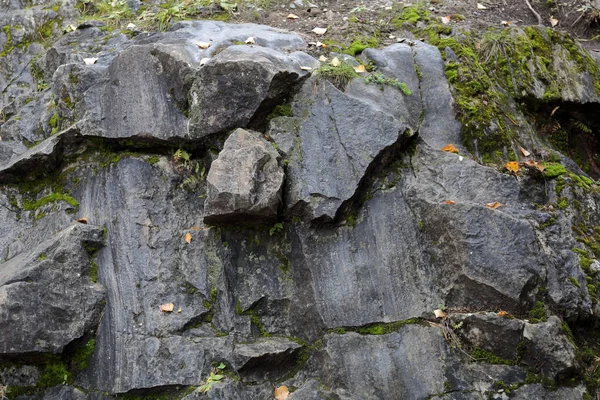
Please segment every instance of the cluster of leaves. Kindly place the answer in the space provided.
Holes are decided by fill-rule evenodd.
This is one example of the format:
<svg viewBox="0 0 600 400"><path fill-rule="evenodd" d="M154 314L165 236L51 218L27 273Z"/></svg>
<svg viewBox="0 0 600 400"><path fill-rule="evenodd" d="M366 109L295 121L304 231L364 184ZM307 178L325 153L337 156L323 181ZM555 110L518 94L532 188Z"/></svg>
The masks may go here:
<svg viewBox="0 0 600 400"><path fill-rule="evenodd" d="M187 175L180 187L191 189L196 188L201 181L205 178L206 172L206 167L200 162L196 160L192 160L190 153L182 149L178 149L173 155L173 160L179 171L183 174Z"/></svg>
<svg viewBox="0 0 600 400"><path fill-rule="evenodd" d="M221 372L226 368L225 364L221 363L219 365L212 369L210 373L205 382L200 386L196 389L200 392L205 393L209 392L214 384L222 381L225 376Z"/></svg>

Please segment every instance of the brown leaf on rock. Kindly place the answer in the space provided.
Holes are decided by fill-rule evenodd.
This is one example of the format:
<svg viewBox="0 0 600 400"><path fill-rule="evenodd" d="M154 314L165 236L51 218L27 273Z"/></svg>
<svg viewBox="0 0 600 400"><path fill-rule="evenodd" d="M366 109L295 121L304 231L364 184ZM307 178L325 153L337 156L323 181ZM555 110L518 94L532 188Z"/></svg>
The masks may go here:
<svg viewBox="0 0 600 400"><path fill-rule="evenodd" d="M447 200L443 203L447 204L454 205L455 203L456 202L451 200Z"/></svg>
<svg viewBox="0 0 600 400"><path fill-rule="evenodd" d="M300 18L297 15L293 14L289 14L287 17L287 19L292 19L292 20Z"/></svg>
<svg viewBox="0 0 600 400"><path fill-rule="evenodd" d="M188 244L191 243L192 239L192 234L188 232L184 235L184 239Z"/></svg>
<svg viewBox="0 0 600 400"><path fill-rule="evenodd" d="M83 217L76 220L76 221L83 224L87 224L88 222L86 217Z"/></svg>
<svg viewBox="0 0 600 400"><path fill-rule="evenodd" d="M559 20L555 18L552 15L549 19L550 22L552 27L554 27L558 24Z"/></svg>
<svg viewBox="0 0 600 400"><path fill-rule="evenodd" d="M173 311L174 309L174 304L172 303L167 303L159 306L160 311L162 312L169 313Z"/></svg>
<svg viewBox="0 0 600 400"><path fill-rule="evenodd" d="M457 153L460 151L454 146L455 145L449 144L442 148L442 151L446 152Z"/></svg>
<svg viewBox="0 0 600 400"><path fill-rule="evenodd" d="M281 386L276 388L275 387L274 394L275 400L285 400L288 398L289 394L289 389L285 386Z"/></svg>
<svg viewBox="0 0 600 400"><path fill-rule="evenodd" d="M365 66L361 64L362 65L355 66L354 69L357 73L365 73L366 71Z"/></svg>
<svg viewBox="0 0 600 400"><path fill-rule="evenodd" d="M520 150L524 157L529 157L531 153L522 147L520 147Z"/></svg>
<svg viewBox="0 0 600 400"><path fill-rule="evenodd" d="M495 201L496 202L486 203L485 206L491 209L496 209L502 206L503 206L503 204L499 202Z"/></svg>
<svg viewBox="0 0 600 400"><path fill-rule="evenodd" d="M505 317L509 315L509 313L505 311L502 310L498 312L497 315L501 317Z"/></svg>
<svg viewBox="0 0 600 400"><path fill-rule="evenodd" d="M509 162L505 164L505 168L510 172L514 172L515 173L519 171L519 166L518 162L512 161Z"/></svg>

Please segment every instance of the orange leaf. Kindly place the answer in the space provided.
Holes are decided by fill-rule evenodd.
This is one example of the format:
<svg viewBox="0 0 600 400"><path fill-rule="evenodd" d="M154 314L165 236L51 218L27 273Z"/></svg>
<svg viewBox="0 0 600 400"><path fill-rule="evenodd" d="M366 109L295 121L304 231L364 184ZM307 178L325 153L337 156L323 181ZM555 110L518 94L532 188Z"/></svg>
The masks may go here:
<svg viewBox="0 0 600 400"><path fill-rule="evenodd" d="M454 146L455 145L449 144L442 148L442 151L446 152L457 153L460 151Z"/></svg>
<svg viewBox="0 0 600 400"><path fill-rule="evenodd" d="M504 205L500 203L496 201L497 202L488 203L484 204L487 205L485 206L491 209L496 209Z"/></svg>
<svg viewBox="0 0 600 400"><path fill-rule="evenodd" d="M81 217L83 218L77 219L77 222L84 224L87 224L88 222L86 217Z"/></svg>
<svg viewBox="0 0 600 400"><path fill-rule="evenodd" d="M174 304L172 303L166 303L168 304L163 304L159 306L160 311L163 312L169 313L173 311L174 309Z"/></svg>
<svg viewBox="0 0 600 400"><path fill-rule="evenodd" d="M508 312L502 310L498 312L497 315L501 317L505 317L509 315Z"/></svg>
<svg viewBox="0 0 600 400"><path fill-rule="evenodd" d="M184 239L188 244L191 243L192 239L192 234L188 232L184 235Z"/></svg>
<svg viewBox="0 0 600 400"><path fill-rule="evenodd" d="M293 14L289 14L287 17L287 19L298 19L299 17L297 15Z"/></svg>
<svg viewBox="0 0 600 400"><path fill-rule="evenodd" d="M448 24L450 22L451 18L450 16L443 16L445 17L441 17L441 20L443 24Z"/></svg>
<svg viewBox="0 0 600 400"><path fill-rule="evenodd" d="M509 162L505 164L505 168L510 172L514 172L515 173L519 171L519 166L518 162L512 161Z"/></svg>
<svg viewBox="0 0 600 400"><path fill-rule="evenodd" d="M524 157L529 157L531 153L522 147L520 147L520 150Z"/></svg>
<svg viewBox="0 0 600 400"><path fill-rule="evenodd" d="M285 400L288 398L289 394L289 389L285 386L281 386L276 388L275 387L274 394L275 400Z"/></svg>
<svg viewBox="0 0 600 400"><path fill-rule="evenodd" d="M451 200L447 200L443 203L448 204L452 205L456 203L455 202Z"/></svg>

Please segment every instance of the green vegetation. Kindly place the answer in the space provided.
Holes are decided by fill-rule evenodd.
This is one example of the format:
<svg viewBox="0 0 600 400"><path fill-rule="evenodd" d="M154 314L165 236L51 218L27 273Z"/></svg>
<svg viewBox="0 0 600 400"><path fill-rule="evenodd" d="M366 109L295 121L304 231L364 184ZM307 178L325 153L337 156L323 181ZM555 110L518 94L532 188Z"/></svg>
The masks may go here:
<svg viewBox="0 0 600 400"><path fill-rule="evenodd" d="M567 172L566 168L562 165L558 163L543 163L544 169L543 173L546 178L551 179L556 178L562 175L567 173Z"/></svg>
<svg viewBox="0 0 600 400"><path fill-rule="evenodd" d="M98 281L98 265L96 260L93 260L91 264L90 270L90 274L91 280L95 283L99 282Z"/></svg>
<svg viewBox="0 0 600 400"><path fill-rule="evenodd" d="M54 202L64 201L73 207L77 208L79 206L79 202L69 195L65 193L52 193L52 194L45 196L38 200L32 201L24 198L23 205L23 210L28 211L34 211L41 207Z"/></svg>
<svg viewBox="0 0 600 400"><path fill-rule="evenodd" d="M220 381L225 377L221 372L226 368L225 364L221 363L211 370L210 374L207 378L205 382L200 386L196 389L200 392L205 393L209 392L214 384Z"/></svg>
<svg viewBox="0 0 600 400"><path fill-rule="evenodd" d="M515 361L510 360L502 358L498 356L493 353L478 347L476 347L472 350L471 355L475 360L483 362L492 364L515 365Z"/></svg>
<svg viewBox="0 0 600 400"><path fill-rule="evenodd" d="M317 75L325 78L335 85L337 88L343 89L352 79L360 77L352 65L345 61L341 61L340 65L336 67L329 65L321 65L315 72Z"/></svg>
<svg viewBox="0 0 600 400"><path fill-rule="evenodd" d="M364 79L367 84L372 83L376 84L380 86L381 90L383 90L384 86L387 85L395 87L400 90L403 94L411 96L412 92L405 83L399 81L395 78L391 78L387 77L381 73L374 72Z"/></svg>
<svg viewBox="0 0 600 400"><path fill-rule="evenodd" d="M546 310L544 303L540 301L536 301L535 305L533 309L529 311L528 316L530 323L534 323L545 322L547 321L547 317Z"/></svg>
<svg viewBox="0 0 600 400"><path fill-rule="evenodd" d="M59 118L58 113L54 113L50 119L49 118L48 124L52 130L51 133L51 135L53 135L57 133L59 128Z"/></svg>
<svg viewBox="0 0 600 400"><path fill-rule="evenodd" d="M6 36L6 40L3 51L0 53L0 57L6 57L14 48L13 42L12 39L11 30L9 25L5 25L2 29Z"/></svg>
<svg viewBox="0 0 600 400"><path fill-rule="evenodd" d="M274 118L282 116L289 117L293 117L293 114L292 109L290 104L282 104L276 106L271 113L267 116L266 120L269 121L273 119Z"/></svg>
<svg viewBox="0 0 600 400"><path fill-rule="evenodd" d="M151 165L154 165L160 161L160 158L154 154L146 159L146 162Z"/></svg>
<svg viewBox="0 0 600 400"><path fill-rule="evenodd" d="M418 21L428 22L431 20L429 11L428 11L426 3L420 3L416 5L404 8L401 4L402 9L398 12L391 22L396 28L400 29L404 28L405 24L415 25Z"/></svg>
<svg viewBox="0 0 600 400"><path fill-rule="evenodd" d="M75 367L79 370L83 370L87 368L95 349L96 341L92 338L83 346L78 349L75 353L73 357L72 361Z"/></svg>
<svg viewBox="0 0 600 400"><path fill-rule="evenodd" d="M407 320L388 323L377 323L351 330L364 335L382 335L387 334L398 331L403 327L407 325L414 324L419 324L423 322L418 318L412 318Z"/></svg>
<svg viewBox="0 0 600 400"><path fill-rule="evenodd" d="M581 287L577 279L576 278L571 276L571 277L568 278L571 284L578 288L580 288Z"/></svg>
<svg viewBox="0 0 600 400"><path fill-rule="evenodd" d="M345 49L343 49L343 53L353 56L355 56L361 53L368 48L378 48L380 45L379 41L376 36L370 37L360 36L355 38L349 46Z"/></svg>

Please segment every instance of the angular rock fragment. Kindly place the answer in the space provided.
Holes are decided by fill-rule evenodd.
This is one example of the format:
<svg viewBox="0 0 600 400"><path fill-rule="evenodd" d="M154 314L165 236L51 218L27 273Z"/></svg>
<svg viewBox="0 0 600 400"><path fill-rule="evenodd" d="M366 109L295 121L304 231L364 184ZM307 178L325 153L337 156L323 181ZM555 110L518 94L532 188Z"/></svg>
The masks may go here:
<svg viewBox="0 0 600 400"><path fill-rule="evenodd" d="M540 368L542 373L547 377L551 379L556 379L567 378L574 372L576 365L576 348L562 328L562 322L557 316L551 316L548 320L548 322L535 324L525 324L523 335L527 345L527 350L522 358L526 363L535 368Z"/></svg>
<svg viewBox="0 0 600 400"><path fill-rule="evenodd" d="M191 104L189 133L192 138L199 138L238 127L245 127L254 119L259 121L264 120L274 107L286 100L295 87L309 72L302 70L303 64L299 61L309 57L302 53L285 55L274 50L260 47L232 46L220 53L205 64L198 73L190 93ZM315 59L310 59L311 67L318 63Z"/></svg>
<svg viewBox="0 0 600 400"><path fill-rule="evenodd" d="M294 363L294 352L302 346L288 339L284 338L271 337L269 338L262 338L252 343L236 344L233 352L234 362L234 366L245 381L258 381L266 379L276 379L286 374Z"/></svg>
<svg viewBox="0 0 600 400"><path fill-rule="evenodd" d="M29 251L21 254L0 265L0 357L35 352L61 353L66 345L75 339L80 338L97 324L102 307L104 292L102 286L92 281L91 274L91 260L86 248L99 248L103 246L103 230L97 226L77 224L73 225Z"/></svg>
<svg viewBox="0 0 600 400"><path fill-rule="evenodd" d="M271 144L261 137L261 133L238 129L230 135L217 159L212 164L207 178L208 192L204 212L204 222L209 223L232 223L267 224L275 221L281 201L281 193L284 176L282 167L278 165L278 152Z"/></svg>

